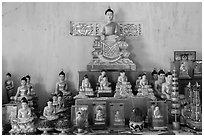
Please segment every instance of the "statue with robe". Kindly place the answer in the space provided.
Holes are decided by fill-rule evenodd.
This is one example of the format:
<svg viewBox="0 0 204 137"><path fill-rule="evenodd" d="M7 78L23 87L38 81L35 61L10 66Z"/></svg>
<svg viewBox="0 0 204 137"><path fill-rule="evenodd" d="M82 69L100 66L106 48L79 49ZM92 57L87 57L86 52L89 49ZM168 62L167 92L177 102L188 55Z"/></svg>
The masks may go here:
<svg viewBox="0 0 204 137"><path fill-rule="evenodd" d="M105 14L107 21L106 23L102 25L100 32L100 36L96 36L95 39L93 48L95 49L92 53L93 57L93 61L87 65L88 69L95 70L107 69L111 70L115 69L119 70L123 69L130 70L136 70L136 65L128 58L130 54L130 53L127 49L129 44L125 41L125 37L121 35L119 25L115 22L113 20L114 14L113 10L109 7L105 12Z"/></svg>

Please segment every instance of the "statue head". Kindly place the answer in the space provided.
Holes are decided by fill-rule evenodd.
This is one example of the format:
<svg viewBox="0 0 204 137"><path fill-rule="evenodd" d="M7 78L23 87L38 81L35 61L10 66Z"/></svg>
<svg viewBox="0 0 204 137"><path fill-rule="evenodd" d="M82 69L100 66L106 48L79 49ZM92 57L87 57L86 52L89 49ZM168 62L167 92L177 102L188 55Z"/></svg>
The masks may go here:
<svg viewBox="0 0 204 137"><path fill-rule="evenodd" d="M121 76L125 76L125 71L123 70L121 70L120 73Z"/></svg>
<svg viewBox="0 0 204 137"><path fill-rule="evenodd" d="M138 77L139 80L143 79L142 78L142 74L139 74Z"/></svg>
<svg viewBox="0 0 204 137"><path fill-rule="evenodd" d="M65 78L65 72L64 74L63 70L59 73L59 77L60 81L63 81Z"/></svg>
<svg viewBox="0 0 204 137"><path fill-rule="evenodd" d="M171 83L172 81L172 73L171 72L167 72L165 75L166 82L167 82Z"/></svg>
<svg viewBox="0 0 204 137"><path fill-rule="evenodd" d="M158 74L156 70L157 69L154 69L151 74L153 79L157 79L158 78Z"/></svg>
<svg viewBox="0 0 204 137"><path fill-rule="evenodd" d="M27 108L28 104L28 102L26 98L24 96L21 100L21 105L23 109Z"/></svg>
<svg viewBox="0 0 204 137"><path fill-rule="evenodd" d="M112 21L114 16L114 12L113 11L110 7L110 5L107 10L105 12L106 17L108 21Z"/></svg>
<svg viewBox="0 0 204 137"><path fill-rule="evenodd" d="M102 77L103 76L106 74L105 70L101 70Z"/></svg>
<svg viewBox="0 0 204 137"><path fill-rule="evenodd" d="M158 78L162 79L163 81L165 77L165 72L161 69L158 73Z"/></svg>
<svg viewBox="0 0 204 137"><path fill-rule="evenodd" d="M21 78L21 85L24 86L26 85L27 81L26 77L22 77L24 78Z"/></svg>
<svg viewBox="0 0 204 137"><path fill-rule="evenodd" d="M58 98L56 94L55 93L52 97L53 101L57 101L57 97Z"/></svg>
<svg viewBox="0 0 204 137"><path fill-rule="evenodd" d="M142 75L142 79L145 80L146 80L146 73L143 73Z"/></svg>
<svg viewBox="0 0 204 137"><path fill-rule="evenodd" d="M8 72L6 75L7 78L10 78L11 76L10 72L9 74Z"/></svg>
<svg viewBox="0 0 204 137"><path fill-rule="evenodd" d="M48 107L51 107L53 104L53 100L54 99L50 98L47 103Z"/></svg>
<svg viewBox="0 0 204 137"><path fill-rule="evenodd" d="M31 77L28 75L25 76L27 80L27 82L30 82Z"/></svg>
<svg viewBox="0 0 204 137"><path fill-rule="evenodd" d="M58 95L58 98L57 98L59 102L62 101L62 95Z"/></svg>

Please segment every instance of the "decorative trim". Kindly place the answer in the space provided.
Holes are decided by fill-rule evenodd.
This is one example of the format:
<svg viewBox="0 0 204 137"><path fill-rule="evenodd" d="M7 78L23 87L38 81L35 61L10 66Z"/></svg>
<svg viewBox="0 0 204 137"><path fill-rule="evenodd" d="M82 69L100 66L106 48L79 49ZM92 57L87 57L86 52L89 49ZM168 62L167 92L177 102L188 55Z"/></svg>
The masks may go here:
<svg viewBox="0 0 204 137"><path fill-rule="evenodd" d="M70 34L74 36L98 36L100 35L100 31L103 23L101 22L78 22L70 21ZM120 30L121 34L127 37L132 37L130 36L137 37L138 37L142 35L143 33L143 25L141 23L137 22L119 22L118 25L120 26Z"/></svg>

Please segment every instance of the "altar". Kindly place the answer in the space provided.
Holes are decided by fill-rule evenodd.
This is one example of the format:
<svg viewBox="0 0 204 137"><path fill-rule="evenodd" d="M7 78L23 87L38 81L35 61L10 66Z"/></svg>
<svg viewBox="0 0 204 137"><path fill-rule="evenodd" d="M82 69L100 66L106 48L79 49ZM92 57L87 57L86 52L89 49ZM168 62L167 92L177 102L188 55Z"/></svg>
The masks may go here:
<svg viewBox="0 0 204 137"><path fill-rule="evenodd" d="M125 125L129 125L128 124L133 107L134 108L139 108L143 111L142 112L144 120L147 114L147 104L149 101L149 99L145 97L135 97L124 99L117 99L112 97L108 98L104 98L106 97L102 98L95 98L79 99L75 100L75 105L88 105L88 111L89 117L88 115L88 120L91 126L92 124L93 126L93 118L92 120L93 114L93 103L96 102L106 102L106 119L107 123L106 126L108 127L110 124L110 108L109 104L112 103L124 103L124 109Z"/></svg>

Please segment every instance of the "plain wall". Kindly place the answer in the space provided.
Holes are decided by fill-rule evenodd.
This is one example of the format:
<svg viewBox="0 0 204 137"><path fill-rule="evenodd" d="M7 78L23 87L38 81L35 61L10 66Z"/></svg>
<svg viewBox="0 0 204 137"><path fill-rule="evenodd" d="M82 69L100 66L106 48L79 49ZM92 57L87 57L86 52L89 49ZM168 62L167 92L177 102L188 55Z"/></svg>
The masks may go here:
<svg viewBox="0 0 204 137"><path fill-rule="evenodd" d="M202 59L202 3L126 3L124 2L110 3L39 3L2 3L2 5L2 72L2 93L3 103L7 102L4 84L6 72L10 72L13 76L16 88L20 85L20 78L27 74L31 75L31 81L34 85L34 87L39 98L39 103L42 108L50 93L54 91L55 85L58 79L58 75L62 68L66 72L66 76L69 83L69 89L76 93L79 79L78 71L85 71L87 65L92 59L91 53L93 50L92 46L94 38L90 37L71 36L69 33L70 21L82 21L86 22L95 21L104 21L104 12L110 4L115 13L115 20L129 22L142 22L144 26L143 36L138 38L127 38L129 45L130 57L137 66L137 71L152 71L154 68L168 70L170 69L170 63L173 59L174 50L195 50L197 53L197 59Z"/></svg>

